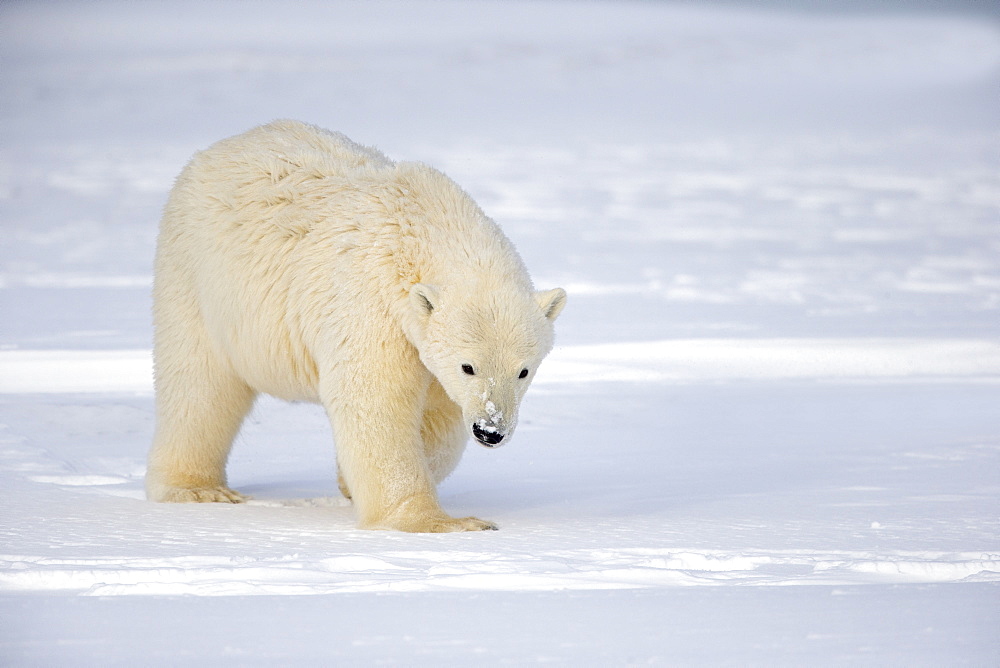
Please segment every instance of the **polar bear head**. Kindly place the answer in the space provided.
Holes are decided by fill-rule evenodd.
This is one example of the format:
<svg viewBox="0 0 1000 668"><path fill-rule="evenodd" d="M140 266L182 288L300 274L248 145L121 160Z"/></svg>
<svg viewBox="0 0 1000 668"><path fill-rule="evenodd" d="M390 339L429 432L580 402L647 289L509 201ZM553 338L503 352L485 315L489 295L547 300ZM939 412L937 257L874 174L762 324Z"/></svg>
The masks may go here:
<svg viewBox="0 0 1000 668"><path fill-rule="evenodd" d="M441 384L447 394L461 409L469 434L485 447L497 447L510 437L516 425L519 405L541 361L553 346L553 323L565 304L567 294L560 288L546 291L513 293L462 287L440 289L431 285L417 284L410 290L410 306L414 315L408 336L418 349L421 360Z"/></svg>

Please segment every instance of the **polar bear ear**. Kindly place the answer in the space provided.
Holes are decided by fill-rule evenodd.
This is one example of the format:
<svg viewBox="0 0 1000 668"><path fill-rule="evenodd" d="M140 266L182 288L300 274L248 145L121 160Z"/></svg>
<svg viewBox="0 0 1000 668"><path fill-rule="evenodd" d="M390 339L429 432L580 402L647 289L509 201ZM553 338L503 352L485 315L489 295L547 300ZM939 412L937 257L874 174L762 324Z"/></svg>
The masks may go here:
<svg viewBox="0 0 1000 668"><path fill-rule="evenodd" d="M414 310L424 317L428 317L437 306L439 297L438 289L430 285L417 283L410 290L410 299Z"/></svg>
<svg viewBox="0 0 1000 668"><path fill-rule="evenodd" d="M552 321L557 317L565 305L567 297L566 292L561 288L556 288L551 290L535 292L535 298L542 310L546 318Z"/></svg>

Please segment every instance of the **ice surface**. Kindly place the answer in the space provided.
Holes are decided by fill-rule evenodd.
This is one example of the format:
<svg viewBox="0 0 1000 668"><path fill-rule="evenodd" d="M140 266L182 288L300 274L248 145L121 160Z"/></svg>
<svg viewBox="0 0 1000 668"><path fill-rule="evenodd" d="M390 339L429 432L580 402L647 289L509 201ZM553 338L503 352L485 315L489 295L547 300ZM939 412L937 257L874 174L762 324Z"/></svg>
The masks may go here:
<svg viewBox="0 0 1000 668"><path fill-rule="evenodd" d="M533 2L4 3L0 8L0 618L0 665L174 665L183 661L232 665L500 665L996 665L1000 659L1000 117L1000 27L992 10L921 12L885 2L832 11L810 2L788 3ZM565 286L570 300L557 325L557 347L538 371L512 444L499 450L472 448L439 493L446 510L494 519L500 532L436 536L357 531L351 505L337 493L330 430L319 407L261 399L244 427L230 462L230 483L255 498L248 505L157 505L143 500L144 457L153 429L149 296L157 218L173 179L193 150L279 116L301 118L382 149L395 159L420 159L448 171L505 228L542 288Z"/></svg>

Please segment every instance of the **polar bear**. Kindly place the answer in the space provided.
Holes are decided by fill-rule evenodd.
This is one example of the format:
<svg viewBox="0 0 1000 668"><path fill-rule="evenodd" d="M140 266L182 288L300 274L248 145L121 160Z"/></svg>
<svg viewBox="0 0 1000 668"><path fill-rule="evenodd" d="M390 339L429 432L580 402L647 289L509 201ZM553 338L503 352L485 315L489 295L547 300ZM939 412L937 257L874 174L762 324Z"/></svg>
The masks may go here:
<svg viewBox="0 0 1000 668"><path fill-rule="evenodd" d="M542 359L553 346L553 323L567 300L563 289L536 291L513 245L467 194L442 173L420 163L393 162L377 150L359 145L342 135L295 121L278 121L222 141L195 155L179 176L166 204L158 238L153 287L156 426L146 479L147 497L162 502L241 502L246 498L226 485L225 467L234 437L258 393L323 404L334 430L341 491L353 501L361 528L432 532L496 529L496 524L473 517L452 518L439 505L435 487L456 467L469 436L490 448L508 442L517 422L519 404Z"/></svg>

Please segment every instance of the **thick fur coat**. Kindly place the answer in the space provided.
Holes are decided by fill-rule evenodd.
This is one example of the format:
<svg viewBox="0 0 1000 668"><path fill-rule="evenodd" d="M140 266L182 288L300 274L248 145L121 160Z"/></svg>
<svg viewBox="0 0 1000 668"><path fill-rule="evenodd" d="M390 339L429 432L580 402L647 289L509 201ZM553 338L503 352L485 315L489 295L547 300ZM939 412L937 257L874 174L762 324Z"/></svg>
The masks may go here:
<svg viewBox="0 0 1000 668"><path fill-rule="evenodd" d="M439 506L435 486L456 467L469 436L492 448L508 440L515 427L519 403L553 339L552 323L566 302L562 289L536 292L513 245L468 195L442 173L419 163L395 162L338 134L293 121L279 121L222 141L195 156L179 176L165 209L157 249L154 286L154 343L157 425L147 473L147 496L156 501L240 502L245 498L227 486L224 467L234 438L257 393L323 404L334 431L342 492L354 500L360 527L423 531L454 531L496 528L492 523L472 517L452 518Z"/></svg>

